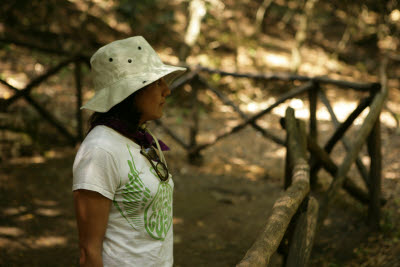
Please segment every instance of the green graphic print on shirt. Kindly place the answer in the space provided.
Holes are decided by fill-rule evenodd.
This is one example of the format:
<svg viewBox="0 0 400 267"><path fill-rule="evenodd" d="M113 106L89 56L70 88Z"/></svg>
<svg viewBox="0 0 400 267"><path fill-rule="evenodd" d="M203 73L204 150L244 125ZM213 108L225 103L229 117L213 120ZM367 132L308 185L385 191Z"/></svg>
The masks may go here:
<svg viewBox="0 0 400 267"><path fill-rule="evenodd" d="M171 186L166 182L160 182L158 188L157 192L154 198L150 204L145 211L144 218L146 231L155 239L164 240L172 224L172 197L173 191ZM156 175L157 179L159 177Z"/></svg>
<svg viewBox="0 0 400 267"><path fill-rule="evenodd" d="M115 206L133 229L137 230L144 227L149 235L153 238L159 240L164 240L172 224L172 187L167 183L160 182L156 194L153 198L149 188L147 188L139 176L140 174L135 165L129 146L127 146L132 160L128 160L130 171L128 175L129 181L124 187L122 195L123 199L121 205L114 198L113 202ZM155 174L153 170L149 169L151 173ZM144 209L144 216L140 216L142 215Z"/></svg>

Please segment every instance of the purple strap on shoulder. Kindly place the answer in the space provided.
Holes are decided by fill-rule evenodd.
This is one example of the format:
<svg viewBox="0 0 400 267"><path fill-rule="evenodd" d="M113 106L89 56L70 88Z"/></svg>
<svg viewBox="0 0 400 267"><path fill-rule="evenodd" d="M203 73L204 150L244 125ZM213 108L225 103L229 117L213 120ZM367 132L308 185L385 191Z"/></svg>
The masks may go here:
<svg viewBox="0 0 400 267"><path fill-rule="evenodd" d="M137 143L141 146L148 147L152 146L156 146L156 142L150 134L144 130L138 130L135 132L131 131L131 130L127 123L117 118L110 117L108 118L100 119L93 125L92 129L98 125L102 125L107 126L111 128L130 139ZM158 139L159 144L162 151L166 151L171 150L165 143Z"/></svg>
<svg viewBox="0 0 400 267"><path fill-rule="evenodd" d="M139 130L132 135L135 140L142 146L147 147L152 146L150 145L156 146L156 143L152 136L147 132L144 132ZM167 151L171 149L162 141L158 139L159 144L162 151Z"/></svg>

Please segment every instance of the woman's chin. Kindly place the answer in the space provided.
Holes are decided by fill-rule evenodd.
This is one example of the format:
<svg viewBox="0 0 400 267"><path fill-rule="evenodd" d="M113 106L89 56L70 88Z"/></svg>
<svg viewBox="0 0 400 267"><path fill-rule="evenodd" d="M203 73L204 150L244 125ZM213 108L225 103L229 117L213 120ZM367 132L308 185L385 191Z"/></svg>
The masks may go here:
<svg viewBox="0 0 400 267"><path fill-rule="evenodd" d="M163 116L163 112L159 113L161 114L156 115L151 119L149 120L155 120L159 119Z"/></svg>

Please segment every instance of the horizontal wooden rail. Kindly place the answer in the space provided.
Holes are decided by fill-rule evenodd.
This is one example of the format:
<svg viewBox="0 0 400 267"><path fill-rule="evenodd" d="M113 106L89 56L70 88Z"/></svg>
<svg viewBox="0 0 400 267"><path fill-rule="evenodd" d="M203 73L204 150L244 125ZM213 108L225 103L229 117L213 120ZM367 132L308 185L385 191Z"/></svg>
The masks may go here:
<svg viewBox="0 0 400 267"><path fill-rule="evenodd" d="M17 46L24 47L31 49L32 49L43 52L47 54L53 54L61 56L65 56L70 54L70 52L59 49L53 49L36 45L37 44L31 44L24 42L18 41L20 40L10 39L0 38L0 43L9 44L13 44Z"/></svg>
<svg viewBox="0 0 400 267"><path fill-rule="evenodd" d="M305 81L303 82L313 81L318 83L329 84L337 86L341 88L349 88L360 91L380 90L380 83L356 83L347 81L337 80L332 79L327 77L311 77L294 74L284 73L259 74L245 73L238 73L230 72L198 66L199 69L206 72L219 74L223 76L231 76L241 78L247 78L267 80L297 81Z"/></svg>
<svg viewBox="0 0 400 267"><path fill-rule="evenodd" d="M186 74L182 77L175 81L170 87L171 90L173 90L185 84L190 82L191 81L198 75L199 71L200 70L194 69L196 70L190 71L190 72Z"/></svg>

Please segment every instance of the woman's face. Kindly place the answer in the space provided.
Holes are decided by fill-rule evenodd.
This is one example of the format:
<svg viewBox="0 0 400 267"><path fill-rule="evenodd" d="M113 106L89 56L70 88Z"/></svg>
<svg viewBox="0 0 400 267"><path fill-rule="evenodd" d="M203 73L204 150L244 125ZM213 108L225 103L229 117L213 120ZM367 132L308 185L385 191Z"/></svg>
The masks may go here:
<svg viewBox="0 0 400 267"><path fill-rule="evenodd" d="M134 103L138 110L141 114L140 123L141 124L147 121L161 118L163 114L163 108L167 97L171 92L163 77L144 88L138 91L137 95L135 98L135 103Z"/></svg>

